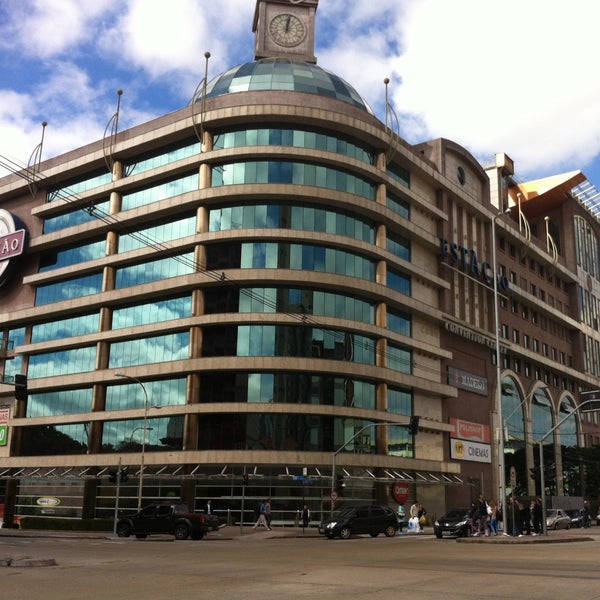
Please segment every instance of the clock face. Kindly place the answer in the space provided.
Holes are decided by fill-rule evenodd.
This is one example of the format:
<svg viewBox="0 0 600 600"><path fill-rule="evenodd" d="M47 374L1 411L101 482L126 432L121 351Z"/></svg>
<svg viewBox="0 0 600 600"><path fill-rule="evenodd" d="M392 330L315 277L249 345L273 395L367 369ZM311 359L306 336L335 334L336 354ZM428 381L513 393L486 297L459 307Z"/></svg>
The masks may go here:
<svg viewBox="0 0 600 600"><path fill-rule="evenodd" d="M305 37L306 33L305 27L299 18L290 14L279 14L270 21L269 28L269 34L276 43L282 46L293 47L301 43Z"/></svg>

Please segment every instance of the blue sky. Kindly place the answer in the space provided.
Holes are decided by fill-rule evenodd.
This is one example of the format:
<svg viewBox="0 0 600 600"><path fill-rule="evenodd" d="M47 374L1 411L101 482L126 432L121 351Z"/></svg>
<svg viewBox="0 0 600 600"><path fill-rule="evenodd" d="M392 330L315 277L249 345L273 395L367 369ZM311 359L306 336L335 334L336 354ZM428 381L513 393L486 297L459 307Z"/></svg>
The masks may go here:
<svg viewBox="0 0 600 600"><path fill-rule="evenodd" d="M464 146L485 164L498 152L506 152L515 162L516 174L522 181L580 169L600 189L600 73L595 64L600 3L585 0L441 0L320 0L316 21L316 53L319 65L342 76L362 94L380 119L384 120L385 78L390 78L389 94L400 121L400 133L410 144L444 136ZM256 0L11 0L0 0L0 155L25 165L41 137L41 121L47 121L43 155L44 160L102 137L106 125L116 109L117 89L123 89L119 126L121 130L187 105L204 72L204 53L210 50L209 75L210 79L230 67L253 59L252 21Z"/></svg>

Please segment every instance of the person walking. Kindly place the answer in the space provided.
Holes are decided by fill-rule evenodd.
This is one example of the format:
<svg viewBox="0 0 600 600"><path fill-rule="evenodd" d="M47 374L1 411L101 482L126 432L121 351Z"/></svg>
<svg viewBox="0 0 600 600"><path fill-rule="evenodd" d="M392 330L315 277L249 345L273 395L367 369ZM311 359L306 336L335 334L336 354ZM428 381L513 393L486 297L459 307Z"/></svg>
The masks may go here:
<svg viewBox="0 0 600 600"><path fill-rule="evenodd" d="M498 518L498 507L495 501L493 499L489 505L489 522L490 532L492 536L497 536L499 531Z"/></svg>
<svg viewBox="0 0 600 600"><path fill-rule="evenodd" d="M399 503L398 508L398 530L400 535L403 535L403 529L405 522L406 517L405 512L404 505Z"/></svg>
<svg viewBox="0 0 600 600"><path fill-rule="evenodd" d="M418 533L424 533L424 529L426 522L426 511L421 502L418 505L418 510L417 512L419 527Z"/></svg>
<svg viewBox="0 0 600 600"><path fill-rule="evenodd" d="M267 522L268 527L270 528L271 526L271 521L272 517L271 514L271 498L268 498L265 503L265 518Z"/></svg>
<svg viewBox="0 0 600 600"><path fill-rule="evenodd" d="M206 504L206 514L213 514L212 511L212 507L211 500L209 499Z"/></svg>
<svg viewBox="0 0 600 600"><path fill-rule="evenodd" d="M409 510L409 532L411 528L414 533L419 533L420 529L420 526L418 513L419 509L419 505L416 500L411 506ZM412 523L412 529L411 527Z"/></svg>
<svg viewBox="0 0 600 600"><path fill-rule="evenodd" d="M581 510L582 520L582 527L585 528L589 528L590 526L590 514L588 502L586 499L583 504L583 506Z"/></svg>
<svg viewBox="0 0 600 600"><path fill-rule="evenodd" d="M305 529L309 527L310 517L310 511L307 505L305 504L304 504L302 512L302 517L303 529Z"/></svg>
<svg viewBox="0 0 600 600"><path fill-rule="evenodd" d="M269 532L271 529L267 521L265 512L266 508L266 502L261 502L259 509L259 515L257 520L253 528L253 529L257 529L257 528L262 526L266 528Z"/></svg>
<svg viewBox="0 0 600 600"><path fill-rule="evenodd" d="M539 535L543 532L542 515L542 505L541 498L536 498L532 501L531 508L531 512L533 528L533 532L532 535L535 536Z"/></svg>
<svg viewBox="0 0 600 600"><path fill-rule="evenodd" d="M487 503L484 496L480 494L477 505L478 525L478 534L481 536L488 536L488 510Z"/></svg>

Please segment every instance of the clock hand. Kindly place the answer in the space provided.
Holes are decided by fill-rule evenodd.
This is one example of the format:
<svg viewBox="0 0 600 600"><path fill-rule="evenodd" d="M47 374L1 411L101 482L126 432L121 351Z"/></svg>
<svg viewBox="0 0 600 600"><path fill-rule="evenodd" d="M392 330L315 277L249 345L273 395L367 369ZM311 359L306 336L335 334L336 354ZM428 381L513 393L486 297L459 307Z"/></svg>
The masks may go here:
<svg viewBox="0 0 600 600"><path fill-rule="evenodd" d="M285 32L288 33L289 31L290 22L291 18L292 17L288 16L286 22Z"/></svg>

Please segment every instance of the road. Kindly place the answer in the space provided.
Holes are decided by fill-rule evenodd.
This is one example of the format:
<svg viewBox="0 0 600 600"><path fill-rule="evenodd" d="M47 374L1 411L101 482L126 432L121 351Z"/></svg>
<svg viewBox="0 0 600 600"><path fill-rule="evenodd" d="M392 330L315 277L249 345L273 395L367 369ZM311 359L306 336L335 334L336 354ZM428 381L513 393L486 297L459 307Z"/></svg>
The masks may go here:
<svg viewBox="0 0 600 600"><path fill-rule="evenodd" d="M318 598L322 600L358 599L375 600L406 598L411 599L477 600L486 599L565 599L590 600L600 598L598 555L600 548L600 531L586 540L561 543L508 544L460 543L453 540L437 540L431 536L361 537L349 540L328 540L318 537L284 537L276 531L232 537L223 530L201 541L175 541L165 536L143 540L111 538L71 539L40 537L0 537L0 558L55 558L55 567L0 567L2 597L11 599L78 600L89 597L97 600L125 598L129 600L178 599L254 600Z"/></svg>

